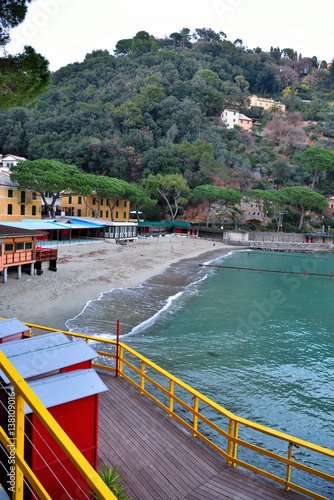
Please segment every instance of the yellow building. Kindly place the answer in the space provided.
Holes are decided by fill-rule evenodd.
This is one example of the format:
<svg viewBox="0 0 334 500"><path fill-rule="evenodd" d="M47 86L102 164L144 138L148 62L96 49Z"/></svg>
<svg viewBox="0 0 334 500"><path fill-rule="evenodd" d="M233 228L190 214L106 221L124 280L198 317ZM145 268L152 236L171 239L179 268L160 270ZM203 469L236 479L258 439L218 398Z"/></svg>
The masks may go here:
<svg viewBox="0 0 334 500"><path fill-rule="evenodd" d="M265 98L259 97L255 96L257 95L252 95L250 98L250 107L256 107L254 106L260 107L268 111L274 106L277 106L284 114L285 110L285 105L280 102Z"/></svg>
<svg viewBox="0 0 334 500"><path fill-rule="evenodd" d="M41 197L35 193L28 190L18 189L16 184L11 181L10 178L9 173L2 169L0 169L0 221L20 221L26 218L41 219Z"/></svg>
<svg viewBox="0 0 334 500"><path fill-rule="evenodd" d="M87 217L94 217L94 211L99 209L99 219L118 222L128 221L130 217L129 213L130 209L130 201L122 199L118 200L110 199L110 205L113 210L113 220L111 216L111 211L107 203L107 199L103 197L100 201L100 208L99 205L99 198L91 195L87 197L74 195L64 196L62 198L61 214L66 216ZM87 204L85 201L86 198Z"/></svg>

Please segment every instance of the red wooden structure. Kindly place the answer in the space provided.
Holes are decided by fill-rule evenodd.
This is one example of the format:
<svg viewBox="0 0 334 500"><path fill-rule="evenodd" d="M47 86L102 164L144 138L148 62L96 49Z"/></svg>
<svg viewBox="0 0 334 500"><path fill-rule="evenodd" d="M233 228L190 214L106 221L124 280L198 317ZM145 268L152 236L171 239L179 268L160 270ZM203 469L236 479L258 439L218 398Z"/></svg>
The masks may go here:
<svg viewBox="0 0 334 500"><path fill-rule="evenodd" d="M0 320L0 344L11 341L22 339L26 336L28 336L30 331L28 327L16 318L12 318L4 320Z"/></svg>
<svg viewBox="0 0 334 500"><path fill-rule="evenodd" d="M91 465L97 470L98 444L98 408L99 392L108 390L94 370L76 370L68 373L64 373L29 383L31 387ZM31 468L49 493L54 498L74 498L79 500L86 498L89 488L77 470L59 446L41 424L35 414L28 408L26 412L26 430L27 440L25 444L25 455ZM61 477L61 483L57 479Z"/></svg>
<svg viewBox="0 0 334 500"><path fill-rule="evenodd" d="M39 398L92 466L97 469L98 443L98 407L99 393L108 389L95 371L91 368L93 359L99 356L84 340L71 341L61 332L23 339L24 332L19 328L20 334L5 337L13 342L7 342L1 349L13 365L25 379ZM28 463L52 498L63 499L68 498L83 499L89 497L89 487L59 446L26 404L25 411L26 416L25 431L26 435L25 448L25 456ZM12 389L9 379L0 370L0 377L2 388L1 394L0 425L7 431L7 398ZM0 483L6 484L6 470L1 470L0 475ZM25 498L33 498L33 493L26 487ZM2 451L0 462L9 463ZM25 325L14 318L12 319L26 329ZM4 320L2 324L9 320Z"/></svg>

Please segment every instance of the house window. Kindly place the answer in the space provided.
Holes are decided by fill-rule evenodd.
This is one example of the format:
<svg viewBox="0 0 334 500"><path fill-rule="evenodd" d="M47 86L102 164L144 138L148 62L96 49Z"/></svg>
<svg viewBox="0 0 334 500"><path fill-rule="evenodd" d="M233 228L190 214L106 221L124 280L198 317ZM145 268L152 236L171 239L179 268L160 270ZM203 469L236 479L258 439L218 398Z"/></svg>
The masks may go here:
<svg viewBox="0 0 334 500"><path fill-rule="evenodd" d="M115 216L116 220L118 217L118 211L116 211Z"/></svg>
<svg viewBox="0 0 334 500"><path fill-rule="evenodd" d="M94 197L93 199L93 203L91 204L95 205L96 203L96 201Z"/></svg>
<svg viewBox="0 0 334 500"><path fill-rule="evenodd" d="M24 242L19 242L21 243L16 243L16 251L23 251L24 249Z"/></svg>
<svg viewBox="0 0 334 500"><path fill-rule="evenodd" d="M69 196L68 203L71 204L72 204L72 196Z"/></svg>
<svg viewBox="0 0 334 500"><path fill-rule="evenodd" d="M82 198L80 195L78 198L78 204L81 205L82 203Z"/></svg>
<svg viewBox="0 0 334 500"><path fill-rule="evenodd" d="M25 245L25 250L28 250L32 249L32 242L26 242Z"/></svg>
<svg viewBox="0 0 334 500"><path fill-rule="evenodd" d="M125 199L124 203L124 207L125 209L127 205L127 201Z"/></svg>
<svg viewBox="0 0 334 500"><path fill-rule="evenodd" d="M14 244L12 243L10 244L5 244L5 252L13 252L14 250Z"/></svg>
<svg viewBox="0 0 334 500"><path fill-rule="evenodd" d="M236 112L232 113L235 115L236 115Z"/></svg>
<svg viewBox="0 0 334 500"><path fill-rule="evenodd" d="M21 203L25 203L25 191L21 191Z"/></svg>
<svg viewBox="0 0 334 500"><path fill-rule="evenodd" d="M249 121L247 121L247 124L249 124Z"/></svg>
<svg viewBox="0 0 334 500"><path fill-rule="evenodd" d="M101 209L100 214L100 218L103 218L103 212Z"/></svg>
<svg viewBox="0 0 334 500"><path fill-rule="evenodd" d="M25 215L25 205L21 205L21 209L20 213L21 215Z"/></svg>
<svg viewBox="0 0 334 500"><path fill-rule="evenodd" d="M101 199L100 207L101 206L103 206L103 199Z"/></svg>
<svg viewBox="0 0 334 500"><path fill-rule="evenodd" d="M106 211L106 219L110 218L109 217L109 211Z"/></svg>
<svg viewBox="0 0 334 500"><path fill-rule="evenodd" d="M119 201L117 199L116 203L116 207L119 207Z"/></svg>
<svg viewBox="0 0 334 500"><path fill-rule="evenodd" d="M37 196L35 192L33 192L32 195L32 200L36 200L37 198Z"/></svg>
<svg viewBox="0 0 334 500"><path fill-rule="evenodd" d="M12 213L13 208L12 210L12 204L8 204L7 209L7 213L8 215L12 215L13 211Z"/></svg>
<svg viewBox="0 0 334 500"><path fill-rule="evenodd" d="M8 198L12 198L13 196L13 191L14 190L10 189L8 191Z"/></svg>
<svg viewBox="0 0 334 500"><path fill-rule="evenodd" d="M125 220L126 218L126 212L124 212L123 217Z"/></svg>
<svg viewBox="0 0 334 500"><path fill-rule="evenodd" d="M241 123L243 123L243 120L240 120Z"/></svg>
<svg viewBox="0 0 334 500"><path fill-rule="evenodd" d="M32 216L36 216L36 206L32 206Z"/></svg>
<svg viewBox="0 0 334 500"><path fill-rule="evenodd" d="M78 217L81 217L81 209L78 209Z"/></svg>
<svg viewBox="0 0 334 500"><path fill-rule="evenodd" d="M233 122L235 122L235 119L233 119Z"/></svg>

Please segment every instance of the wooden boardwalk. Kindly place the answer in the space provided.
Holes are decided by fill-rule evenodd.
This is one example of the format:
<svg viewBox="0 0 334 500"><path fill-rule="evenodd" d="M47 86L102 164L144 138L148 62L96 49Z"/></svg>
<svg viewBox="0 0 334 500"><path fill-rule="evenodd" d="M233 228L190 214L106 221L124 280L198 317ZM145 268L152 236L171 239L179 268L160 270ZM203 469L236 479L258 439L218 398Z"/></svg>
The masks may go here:
<svg viewBox="0 0 334 500"><path fill-rule="evenodd" d="M132 500L282 500L305 500L306 497L291 491L287 492L279 485L238 467L234 468L227 466L225 459L192 436L186 429L182 429L179 424L145 396L142 395L125 380L99 371L101 377L110 390L100 394L99 417L99 464L105 465L106 461L113 466L119 464L119 471L126 472L128 492Z"/></svg>

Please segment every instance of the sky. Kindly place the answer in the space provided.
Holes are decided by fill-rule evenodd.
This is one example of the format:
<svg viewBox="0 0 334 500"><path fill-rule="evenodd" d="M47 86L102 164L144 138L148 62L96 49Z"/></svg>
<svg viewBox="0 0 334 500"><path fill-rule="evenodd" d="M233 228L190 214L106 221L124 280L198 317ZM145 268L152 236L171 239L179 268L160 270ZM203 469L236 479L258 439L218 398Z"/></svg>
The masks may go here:
<svg viewBox="0 0 334 500"><path fill-rule="evenodd" d="M137 32L143 30L158 38L162 38L182 29L210 28L217 32L223 31L232 42L239 38L243 41L243 45L251 49L259 47L268 52L271 47L292 48L304 57L316 56L320 60L332 61L334 57L334 38L333 34L334 0L318 0L314 2L303 0L141 0L34 0L23 23L11 31L11 43L5 48L9 53L14 54L22 51L24 45L30 45L50 61L50 70L54 71L70 63L83 61L86 54L99 49L106 49L112 54L118 40L134 37Z"/></svg>

